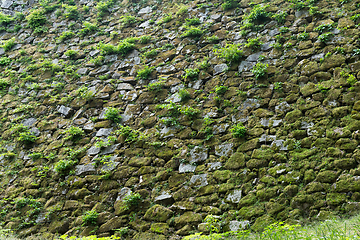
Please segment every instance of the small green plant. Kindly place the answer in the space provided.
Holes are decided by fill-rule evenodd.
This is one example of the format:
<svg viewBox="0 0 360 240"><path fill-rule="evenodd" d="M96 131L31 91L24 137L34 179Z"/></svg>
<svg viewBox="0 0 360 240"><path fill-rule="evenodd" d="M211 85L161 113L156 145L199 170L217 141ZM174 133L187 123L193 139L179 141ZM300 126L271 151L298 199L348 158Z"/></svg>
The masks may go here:
<svg viewBox="0 0 360 240"><path fill-rule="evenodd" d="M206 38L208 42L209 41L211 43L215 43L219 42L219 37L215 35L211 35L213 36L209 36Z"/></svg>
<svg viewBox="0 0 360 240"><path fill-rule="evenodd" d="M129 15L125 15L127 16L122 16L120 20L121 23L123 27L128 27L137 22L138 21L136 17Z"/></svg>
<svg viewBox="0 0 360 240"><path fill-rule="evenodd" d="M235 8L238 6L238 1L234 0L224 0L223 4L221 5L223 9L223 10L227 10Z"/></svg>
<svg viewBox="0 0 360 240"><path fill-rule="evenodd" d="M65 140L70 140L74 142L75 142L81 139L85 134L84 130L78 127L72 126L64 132L66 135Z"/></svg>
<svg viewBox="0 0 360 240"><path fill-rule="evenodd" d="M96 225L99 214L99 213L96 212L96 210L93 210L89 211L85 212L85 213L82 217L82 226L85 226Z"/></svg>
<svg viewBox="0 0 360 240"><path fill-rule="evenodd" d="M2 90L6 88L10 85L10 81L8 79L0 78L0 90Z"/></svg>
<svg viewBox="0 0 360 240"><path fill-rule="evenodd" d="M286 33L290 31L291 30L287 27L282 27L279 29L280 33Z"/></svg>
<svg viewBox="0 0 360 240"><path fill-rule="evenodd" d="M55 171L61 175L61 176L65 176L72 172L71 170L73 167L77 162L73 160L66 159L62 159L56 163L54 167Z"/></svg>
<svg viewBox="0 0 360 240"><path fill-rule="evenodd" d="M110 120L115 123L120 123L121 119L122 118L120 114L120 110L116 108L110 107L108 107L105 111L104 117L106 120Z"/></svg>
<svg viewBox="0 0 360 240"><path fill-rule="evenodd" d="M119 229L115 229L116 233L121 237L123 237L127 235L129 231L128 227L123 227Z"/></svg>
<svg viewBox="0 0 360 240"><path fill-rule="evenodd" d="M201 22L199 18L190 18L192 19L186 18L185 21L186 25L189 26L195 26L201 24Z"/></svg>
<svg viewBox="0 0 360 240"><path fill-rule="evenodd" d="M360 19L360 14L355 14L349 18L355 22L359 21L357 20Z"/></svg>
<svg viewBox="0 0 360 240"><path fill-rule="evenodd" d="M150 42L151 40L151 36L149 35L143 35L145 36L141 36L139 39L139 43L142 44L146 44Z"/></svg>
<svg viewBox="0 0 360 240"><path fill-rule="evenodd" d="M10 39L2 42L4 43L1 45L0 46L1 47L5 50L5 52L10 50L16 45L15 38L12 38Z"/></svg>
<svg viewBox="0 0 360 240"><path fill-rule="evenodd" d="M0 24L4 26L6 26L10 24L10 23L14 21L14 18L9 15L7 15L1 12L0 15Z"/></svg>
<svg viewBox="0 0 360 240"><path fill-rule="evenodd" d="M281 24L284 23L285 23L286 18L288 15L288 13L284 11L282 11L278 13L272 15L271 18L275 20L276 21Z"/></svg>
<svg viewBox="0 0 360 240"><path fill-rule="evenodd" d="M78 51L76 50L70 50L72 49L68 50L64 53L68 58L73 60L77 58L78 54Z"/></svg>
<svg viewBox="0 0 360 240"><path fill-rule="evenodd" d="M215 49L214 51L216 55L220 57L225 59L227 62L231 63L235 63L240 61L240 60L243 56L243 51L239 49L240 45L241 44L228 44L224 47L219 49Z"/></svg>
<svg viewBox="0 0 360 240"><path fill-rule="evenodd" d="M335 47L333 51L335 52L333 53L339 53L344 55L345 53L345 49L342 47L336 46L338 47Z"/></svg>
<svg viewBox="0 0 360 240"><path fill-rule="evenodd" d="M132 129L131 127L127 126L120 126L120 128L116 133L125 138L125 142L133 143L131 142L137 142L140 134L138 131Z"/></svg>
<svg viewBox="0 0 360 240"><path fill-rule="evenodd" d="M214 232L219 233L220 231L219 222L218 224L219 220L217 218L212 215L207 215L204 220L204 224L205 223L208 230L210 234L210 235L214 233Z"/></svg>
<svg viewBox="0 0 360 240"><path fill-rule="evenodd" d="M93 23L95 24L86 21L83 23L83 27L79 32L80 36L84 36L91 33L96 32L98 29L98 27L96 23Z"/></svg>
<svg viewBox="0 0 360 240"><path fill-rule="evenodd" d="M357 80L355 76L351 74L350 74L347 79L347 81L346 79L347 83L351 85L352 87L357 81Z"/></svg>
<svg viewBox="0 0 360 240"><path fill-rule="evenodd" d="M141 203L142 199L141 195L138 193L130 193L130 194L126 196L123 200L123 201L125 204L124 208L127 210L128 210L132 207L136 206Z"/></svg>
<svg viewBox="0 0 360 240"><path fill-rule="evenodd" d="M318 35L318 40L321 42L325 43L329 41L331 37L332 38L334 35L335 34L328 32L330 33L325 33L320 35L319 37Z"/></svg>
<svg viewBox="0 0 360 240"><path fill-rule="evenodd" d="M248 42L245 46L250 48L254 51L258 50L261 47L262 43L259 39L260 38L250 38L252 39L248 39L247 42Z"/></svg>
<svg viewBox="0 0 360 240"><path fill-rule="evenodd" d="M185 89L180 89L179 92L180 100L181 102L185 102L191 98L191 96L189 92L190 91L188 91Z"/></svg>
<svg viewBox="0 0 360 240"><path fill-rule="evenodd" d="M223 95L225 94L228 89L228 87L226 86L215 86L214 90L215 92L218 96Z"/></svg>
<svg viewBox="0 0 360 240"><path fill-rule="evenodd" d="M255 5L253 9L251 10L249 14L244 17L244 19L243 23L245 28L252 25L248 25L248 23L262 22L266 20L270 17L270 13L269 13L265 10L270 6L268 5Z"/></svg>
<svg viewBox="0 0 360 240"><path fill-rule="evenodd" d="M135 48L135 44L133 43L131 43L125 39L125 40L122 41L118 44L117 49L117 53L118 53L123 56L124 56L129 53L129 52Z"/></svg>
<svg viewBox="0 0 360 240"><path fill-rule="evenodd" d="M1 57L0 60L0 65L3 66L9 65L11 63L11 59L7 57Z"/></svg>
<svg viewBox="0 0 360 240"><path fill-rule="evenodd" d="M240 138L242 138L246 136L247 130L245 126L240 122L239 123L232 127L230 130L232 133L233 137Z"/></svg>
<svg viewBox="0 0 360 240"><path fill-rule="evenodd" d="M200 112L200 110L193 108L189 106L187 106L182 108L181 107L180 112L183 114L187 116L191 119L195 119L193 118L198 115Z"/></svg>
<svg viewBox="0 0 360 240"><path fill-rule="evenodd" d="M63 31L65 32L61 32L63 33L57 38L58 42L62 42L66 40L70 39L75 36L75 33L71 31Z"/></svg>
<svg viewBox="0 0 360 240"><path fill-rule="evenodd" d="M318 89L323 93L327 93L330 89L326 87L320 83L318 84L317 85Z"/></svg>
<svg viewBox="0 0 360 240"><path fill-rule="evenodd" d="M147 80L150 76L152 73L154 69L154 67L150 67L147 65L145 66L141 69L137 71L137 79Z"/></svg>
<svg viewBox="0 0 360 240"><path fill-rule="evenodd" d="M302 32L304 33L300 33L298 36L298 40L301 41L305 41L309 39L310 34L306 32Z"/></svg>
<svg viewBox="0 0 360 240"><path fill-rule="evenodd" d="M325 31L330 31L334 28L333 24L324 24L320 25L314 29L316 31L320 33L323 33Z"/></svg>
<svg viewBox="0 0 360 240"><path fill-rule="evenodd" d="M35 9L31 11L31 12L26 18L28 25L31 28L35 31L38 32L40 29L42 31L39 32L42 32L43 29L44 31L44 25L46 25L48 23L47 18L45 14L44 10L40 9ZM37 31L35 30L38 29Z"/></svg>
<svg viewBox="0 0 360 240"><path fill-rule="evenodd" d="M191 26L180 36L183 38L187 37L196 38L201 36L204 32L204 31L196 27L192 26Z"/></svg>
<svg viewBox="0 0 360 240"><path fill-rule="evenodd" d="M185 69L185 75L181 77L183 77L185 79L192 79L196 78L199 74L199 69L197 68L193 68L195 69Z"/></svg>
<svg viewBox="0 0 360 240"><path fill-rule="evenodd" d="M146 58L152 58L158 55L158 51L156 49L152 49L148 51L143 54Z"/></svg>
<svg viewBox="0 0 360 240"><path fill-rule="evenodd" d="M183 6L176 12L176 16L182 16L188 12L188 6Z"/></svg>
<svg viewBox="0 0 360 240"><path fill-rule="evenodd" d="M173 18L174 17L170 14L168 14L164 16L158 23L159 25L170 22Z"/></svg>
<svg viewBox="0 0 360 240"><path fill-rule="evenodd" d="M17 139L17 140L26 144L30 144L35 142L38 138L34 133L30 132L30 130L23 132L20 133L18 138Z"/></svg>
<svg viewBox="0 0 360 240"><path fill-rule="evenodd" d="M256 64L251 71L254 75L256 79L259 79L265 76L267 72L268 64L260 63L260 62Z"/></svg>
<svg viewBox="0 0 360 240"><path fill-rule="evenodd" d="M75 6L64 4L62 4L62 6L65 10L64 14L65 18L72 20L76 20L79 16L79 13L77 7Z"/></svg>
<svg viewBox="0 0 360 240"><path fill-rule="evenodd" d="M102 1L98 2L98 3L95 8L98 11L97 16L100 18L104 17L106 14L110 12L110 8L113 7L113 6L115 2L114 0L110 0L106 1Z"/></svg>
<svg viewBox="0 0 360 240"><path fill-rule="evenodd" d="M150 91L157 92L158 92L162 90L165 85L165 81L156 81L158 82L150 83L145 87Z"/></svg>
<svg viewBox="0 0 360 240"><path fill-rule="evenodd" d="M283 89L283 82L275 82L274 85L274 90L278 91L282 91Z"/></svg>

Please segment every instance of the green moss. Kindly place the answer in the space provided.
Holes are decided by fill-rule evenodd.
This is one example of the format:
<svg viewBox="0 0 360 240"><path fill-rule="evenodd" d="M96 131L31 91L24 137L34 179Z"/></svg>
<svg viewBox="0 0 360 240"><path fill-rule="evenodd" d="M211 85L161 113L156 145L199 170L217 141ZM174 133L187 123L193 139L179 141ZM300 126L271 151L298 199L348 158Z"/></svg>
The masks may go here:
<svg viewBox="0 0 360 240"><path fill-rule="evenodd" d="M213 173L213 177L219 182L224 182L228 180L229 178L230 180L231 175L232 175L230 170L218 170Z"/></svg>
<svg viewBox="0 0 360 240"><path fill-rule="evenodd" d="M254 217L258 217L264 214L265 212L264 206L260 204L260 205L249 206L243 207L239 210L239 215L245 219L253 219Z"/></svg>
<svg viewBox="0 0 360 240"><path fill-rule="evenodd" d="M162 234L166 235L168 233L169 229L169 225L165 223L153 223L151 226L150 230L153 232Z"/></svg>
<svg viewBox="0 0 360 240"><path fill-rule="evenodd" d="M265 228L271 224L275 222L275 219L272 217L268 215L264 215L258 218L257 218L253 225L251 227L252 230L256 232L260 232L264 230L264 228Z"/></svg>
<svg viewBox="0 0 360 240"><path fill-rule="evenodd" d="M285 117L285 120L290 123L292 123L298 120L300 119L298 118L301 118L303 114L302 113L300 110L296 109L297 110L294 110L290 112L287 113Z"/></svg>

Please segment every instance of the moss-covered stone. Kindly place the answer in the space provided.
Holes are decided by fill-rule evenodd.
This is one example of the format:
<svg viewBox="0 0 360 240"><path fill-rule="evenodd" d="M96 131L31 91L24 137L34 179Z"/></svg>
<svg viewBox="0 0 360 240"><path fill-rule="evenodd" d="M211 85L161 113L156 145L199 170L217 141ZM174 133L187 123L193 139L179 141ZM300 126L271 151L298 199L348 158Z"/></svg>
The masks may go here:
<svg viewBox="0 0 360 240"><path fill-rule="evenodd" d="M309 183L313 181L316 177L316 175L313 169L311 169L307 170L304 174L304 181L305 183Z"/></svg>
<svg viewBox="0 0 360 240"><path fill-rule="evenodd" d="M254 223L251 227L252 230L256 232L260 232L262 231L268 226L276 221L274 218L268 215L264 215L256 219Z"/></svg>
<svg viewBox="0 0 360 240"><path fill-rule="evenodd" d="M177 228L183 227L184 226L188 224L195 225L193 224L197 224L201 222L202 222L202 216L193 212L186 212L180 216L175 218L175 222L174 223Z"/></svg>
<svg viewBox="0 0 360 240"><path fill-rule="evenodd" d="M150 230L153 232L165 235L167 235L169 230L169 225L165 223L154 223L152 224L151 225Z"/></svg>
<svg viewBox="0 0 360 240"><path fill-rule="evenodd" d="M344 158L342 159L336 160L335 159L333 163L334 167L341 169L349 169L353 168L357 166L357 161L356 163L355 159L349 158Z"/></svg>
<svg viewBox="0 0 360 240"><path fill-rule="evenodd" d="M318 182L327 183L332 183L336 180L337 176L337 173L333 171L328 170L324 171L323 171L317 174L316 179Z"/></svg>
<svg viewBox="0 0 360 240"><path fill-rule="evenodd" d="M338 193L328 193L326 197L326 201L328 205L332 206L336 206L341 204L345 202L346 200L346 194Z"/></svg>
<svg viewBox="0 0 360 240"><path fill-rule="evenodd" d="M144 216L145 219L149 221L155 221L162 222L166 222L166 220L170 218L173 212L167 208L163 206L156 204L147 210Z"/></svg>
<svg viewBox="0 0 360 240"><path fill-rule="evenodd" d="M294 110L290 112L287 113L285 117L285 120L290 123L292 123L296 121L303 116L302 112L300 110L296 109L297 110Z"/></svg>
<svg viewBox="0 0 360 240"><path fill-rule="evenodd" d="M150 165L151 161L152 161L151 158L147 157L134 157L130 159L128 164L131 166L139 167L146 166Z"/></svg>
<svg viewBox="0 0 360 240"><path fill-rule="evenodd" d="M219 182L224 182L228 180L228 178L229 180L232 174L230 170L218 170L213 173L213 177Z"/></svg>
<svg viewBox="0 0 360 240"><path fill-rule="evenodd" d="M355 150L356 146L357 148L358 143L357 141L353 139L354 140L343 138L342 138L337 141L336 140L335 147L336 147L340 149L340 150L351 151Z"/></svg>
<svg viewBox="0 0 360 240"><path fill-rule="evenodd" d="M245 166L245 160L246 162L245 155L243 153L239 152L235 152L227 161L224 166L227 169L231 170L235 170L241 168Z"/></svg>
<svg viewBox="0 0 360 240"><path fill-rule="evenodd" d="M246 152L254 149L258 146L259 142L259 139L257 138L253 139L252 139L248 141L247 141L241 145L239 147L237 150L239 152Z"/></svg>
<svg viewBox="0 0 360 240"><path fill-rule="evenodd" d="M259 198L261 200L265 201L270 199L276 196L277 194L278 196L278 191L279 191L278 187L274 187L272 188L268 188L262 189L257 191L256 194L257 198Z"/></svg>
<svg viewBox="0 0 360 240"><path fill-rule="evenodd" d="M134 237L133 239L136 240L151 240L155 239L160 240L166 240L166 237L164 235L160 235L155 233L147 232L143 232L141 233L137 233Z"/></svg>
<svg viewBox="0 0 360 240"><path fill-rule="evenodd" d="M245 219L249 220L255 217L258 217L264 214L265 212L264 206L260 204L260 205L249 206L243 207L239 210L239 215Z"/></svg>

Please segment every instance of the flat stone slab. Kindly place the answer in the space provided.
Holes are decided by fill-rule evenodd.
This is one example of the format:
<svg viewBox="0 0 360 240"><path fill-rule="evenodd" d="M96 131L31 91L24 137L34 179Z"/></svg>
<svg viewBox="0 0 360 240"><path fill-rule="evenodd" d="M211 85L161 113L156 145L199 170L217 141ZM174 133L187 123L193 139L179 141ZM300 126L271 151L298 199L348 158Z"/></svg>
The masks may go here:
<svg viewBox="0 0 360 240"><path fill-rule="evenodd" d="M179 173L194 172L195 172L196 166L189 164L180 163L179 169Z"/></svg>
<svg viewBox="0 0 360 240"><path fill-rule="evenodd" d="M234 190L226 197L226 201L228 202L235 203L239 203L239 202L241 199L242 195L242 191L240 190Z"/></svg>
<svg viewBox="0 0 360 240"><path fill-rule="evenodd" d="M92 165L94 164L87 164L85 165L77 165L75 168L75 175L79 176L92 175L96 173L96 170L94 166Z"/></svg>

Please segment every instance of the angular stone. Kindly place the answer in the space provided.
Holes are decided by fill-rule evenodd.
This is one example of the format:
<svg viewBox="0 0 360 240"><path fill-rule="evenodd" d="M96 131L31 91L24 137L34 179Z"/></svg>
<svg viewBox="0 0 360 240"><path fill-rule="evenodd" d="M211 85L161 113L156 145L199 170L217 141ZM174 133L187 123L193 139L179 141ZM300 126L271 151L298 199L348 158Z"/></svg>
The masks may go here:
<svg viewBox="0 0 360 240"><path fill-rule="evenodd" d="M61 105L62 106L58 106L57 111L62 114L63 114L66 118L67 114L68 116L71 110L71 108Z"/></svg>
<svg viewBox="0 0 360 240"><path fill-rule="evenodd" d="M106 136L106 137L110 135L113 130L113 128L102 128L96 133L96 137L101 137Z"/></svg>
<svg viewBox="0 0 360 240"><path fill-rule="evenodd" d="M241 199L242 195L242 193L241 189L237 190L233 190L230 194L229 193L225 200L226 201L232 203L239 203Z"/></svg>
<svg viewBox="0 0 360 240"><path fill-rule="evenodd" d="M217 145L215 148L215 155L219 156L223 156L230 157L228 156L232 155L233 151L233 145L235 144L231 143L223 143L225 144Z"/></svg>
<svg viewBox="0 0 360 240"><path fill-rule="evenodd" d="M198 175L193 175L190 180L191 185L193 185L195 187L200 187L208 185L207 178L207 174L202 174Z"/></svg>
<svg viewBox="0 0 360 240"><path fill-rule="evenodd" d="M229 68L227 64L223 63L224 64L215 65L214 68L214 75L220 74L221 73L225 71Z"/></svg>
<svg viewBox="0 0 360 240"><path fill-rule="evenodd" d="M92 175L96 173L95 166L94 168L93 164L88 164L84 165L77 165L75 168L75 175L79 176Z"/></svg>

